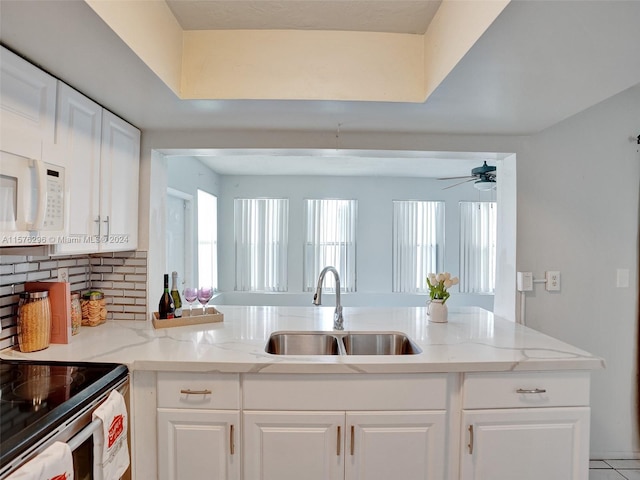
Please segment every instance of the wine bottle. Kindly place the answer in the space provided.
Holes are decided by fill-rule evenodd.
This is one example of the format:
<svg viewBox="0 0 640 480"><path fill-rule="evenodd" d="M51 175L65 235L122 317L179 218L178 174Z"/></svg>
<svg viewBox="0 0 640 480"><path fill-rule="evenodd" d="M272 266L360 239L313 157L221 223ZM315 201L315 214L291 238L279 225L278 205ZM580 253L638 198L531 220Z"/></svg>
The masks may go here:
<svg viewBox="0 0 640 480"><path fill-rule="evenodd" d="M158 311L160 319L174 319L174 303L169 291L169 278L168 274L164 274L164 291L159 303Z"/></svg>
<svg viewBox="0 0 640 480"><path fill-rule="evenodd" d="M182 304L180 294L177 287L177 277L178 275L176 271L172 271L172 287L170 293L174 303L174 318L178 318L182 316Z"/></svg>

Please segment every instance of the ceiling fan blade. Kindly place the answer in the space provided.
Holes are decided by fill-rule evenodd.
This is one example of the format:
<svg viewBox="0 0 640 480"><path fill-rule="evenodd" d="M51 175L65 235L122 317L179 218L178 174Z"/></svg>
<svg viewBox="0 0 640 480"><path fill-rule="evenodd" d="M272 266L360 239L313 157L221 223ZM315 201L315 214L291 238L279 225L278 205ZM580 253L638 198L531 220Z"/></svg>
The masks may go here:
<svg viewBox="0 0 640 480"><path fill-rule="evenodd" d="M437 178L437 180L448 180L463 179L467 179L476 178L476 176L472 175L467 175L463 176L449 177Z"/></svg>
<svg viewBox="0 0 640 480"><path fill-rule="evenodd" d="M466 180L465 180L443 188L443 190L447 189L452 188L459 185L473 181L477 180L475 179L477 178L473 177Z"/></svg>

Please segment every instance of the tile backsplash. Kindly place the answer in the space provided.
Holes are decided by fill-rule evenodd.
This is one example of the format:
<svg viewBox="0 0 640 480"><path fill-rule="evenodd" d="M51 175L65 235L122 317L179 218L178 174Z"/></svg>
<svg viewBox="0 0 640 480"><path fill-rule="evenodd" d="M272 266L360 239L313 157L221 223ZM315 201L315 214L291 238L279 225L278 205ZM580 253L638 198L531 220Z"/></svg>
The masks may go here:
<svg viewBox="0 0 640 480"><path fill-rule="evenodd" d="M147 319L146 293L147 271L147 252L135 251L59 257L12 255L0 255L0 324L2 328L0 332L0 350L13 346L17 343L17 307L20 293L24 291L24 284L28 281L57 281L59 268L67 268L72 292L93 289L104 291L107 302L107 320L139 320L143 321Z"/></svg>

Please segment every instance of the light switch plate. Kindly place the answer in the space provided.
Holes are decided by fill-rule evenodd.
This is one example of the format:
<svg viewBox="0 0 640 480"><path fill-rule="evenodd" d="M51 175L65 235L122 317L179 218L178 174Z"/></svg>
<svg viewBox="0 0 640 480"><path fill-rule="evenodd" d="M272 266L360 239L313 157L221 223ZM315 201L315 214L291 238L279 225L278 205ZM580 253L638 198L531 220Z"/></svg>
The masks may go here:
<svg viewBox="0 0 640 480"><path fill-rule="evenodd" d="M616 287L619 288L628 288L629 286L629 273L630 273L629 269L622 268L618 268L616 272Z"/></svg>

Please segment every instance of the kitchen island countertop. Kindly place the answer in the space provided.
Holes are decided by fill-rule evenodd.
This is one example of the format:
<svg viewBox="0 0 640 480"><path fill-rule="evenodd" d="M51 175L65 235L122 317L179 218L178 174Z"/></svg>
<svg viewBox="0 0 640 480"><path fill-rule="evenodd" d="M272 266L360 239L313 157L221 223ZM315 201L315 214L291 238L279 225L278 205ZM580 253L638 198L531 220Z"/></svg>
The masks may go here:
<svg viewBox="0 0 640 480"><path fill-rule="evenodd" d="M577 370L590 370L604 367L604 360L568 344L534 330L498 317L478 307L450 307L448 324L429 323L424 307L344 307L345 331L397 331L407 334L422 350L421 354L391 356L345 355L295 356L273 355L265 352L265 345L270 334L279 330L332 331L334 307L216 306L224 315L224 322L170 328L154 329L152 322L110 321L96 327L82 327L79 334L73 337L70 344L54 345L40 352L22 353L15 349L0 352L2 358L60 361L88 361L125 363L132 370L257 373L400 373Z"/></svg>

